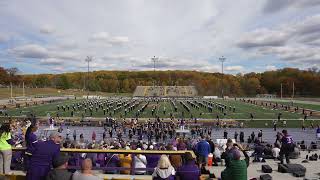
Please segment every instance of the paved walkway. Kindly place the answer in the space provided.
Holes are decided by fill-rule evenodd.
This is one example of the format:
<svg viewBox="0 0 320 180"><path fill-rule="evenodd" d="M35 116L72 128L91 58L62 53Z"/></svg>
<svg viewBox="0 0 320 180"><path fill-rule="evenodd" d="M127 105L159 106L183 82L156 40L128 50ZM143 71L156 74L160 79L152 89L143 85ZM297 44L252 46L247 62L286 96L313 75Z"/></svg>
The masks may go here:
<svg viewBox="0 0 320 180"><path fill-rule="evenodd" d="M305 144L308 145L313 141L317 141L316 134L316 129L307 129L304 131L299 128L287 128L288 131L290 135L292 135L295 142L299 142L303 140L307 143ZM104 131L103 127L79 126L69 126L70 130L70 138L72 138L72 136L74 129L76 129L77 135L77 139L79 139L79 134L83 133L85 139L90 140L91 140L92 134L94 130L97 136L96 139L101 140L102 139L102 135ZM256 138L260 129L256 128L227 128L228 136L228 137L233 138L236 130L239 134L241 130L242 132L243 130L245 137L244 135L246 141L249 135L253 132L255 132ZM273 144L275 141L276 131L272 131L274 130L270 128L260 128L263 132L263 141ZM214 128L213 128L212 132L212 136L213 140L218 139L223 139L223 135L224 129L220 129L218 130ZM44 128L49 128L44 126L39 128L41 129L38 131L38 135L41 133ZM62 134L66 135L66 127L64 125ZM282 128L278 128L278 131L282 132ZM107 132L107 137L109 137L109 135ZM113 137L116 137L115 133ZM146 137L144 137L144 140L146 140ZM126 137L125 134L124 137Z"/></svg>
<svg viewBox="0 0 320 180"><path fill-rule="evenodd" d="M279 161L270 160L266 160L266 162L264 163L252 163L252 158L251 158L249 167L248 168L248 178L251 179L251 178L255 178L259 179L260 175L265 174L267 174L261 171L261 165L266 164L270 165L272 167L273 171L273 172L269 174L271 175L274 180L301 180L305 178L299 178L295 177L291 174L287 173L279 173L277 170ZM316 161L309 161L309 163L301 163L307 153L306 151L302 151L301 153L301 157L297 159L292 159L291 162L292 163L302 164L307 169L306 174L306 178L315 179L320 179L319 172L320 174L320 160ZM221 173L221 171L223 171L225 167L223 166L214 166L209 168L209 170L215 174L216 176L220 177ZM317 151L319 155L320 151ZM313 152L311 153L315 153L317 152Z"/></svg>

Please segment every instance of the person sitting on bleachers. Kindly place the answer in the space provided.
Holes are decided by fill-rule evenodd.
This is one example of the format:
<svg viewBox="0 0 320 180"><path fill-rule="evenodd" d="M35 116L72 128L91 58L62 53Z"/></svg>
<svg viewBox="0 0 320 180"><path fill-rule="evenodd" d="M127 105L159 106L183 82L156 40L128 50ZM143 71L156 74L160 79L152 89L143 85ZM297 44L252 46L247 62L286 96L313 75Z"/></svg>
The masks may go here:
<svg viewBox="0 0 320 180"><path fill-rule="evenodd" d="M254 158L253 162L265 162L264 157L263 158L264 154L264 146L262 145L261 144L259 140L257 140L255 145L253 154Z"/></svg>
<svg viewBox="0 0 320 180"><path fill-rule="evenodd" d="M213 162L215 166L217 166L219 161L220 163L221 161L221 152L219 148L218 144L214 144L214 149L213 153L214 161Z"/></svg>
<svg viewBox="0 0 320 180"><path fill-rule="evenodd" d="M276 159L274 160L279 159L280 148L278 143L275 143L274 146L273 150L272 148L272 152L273 158Z"/></svg>
<svg viewBox="0 0 320 180"><path fill-rule="evenodd" d="M162 155L159 161L157 166L154 170L153 175L152 173L153 180L174 180L175 172L174 168L171 164L169 159L168 156L164 155Z"/></svg>
<svg viewBox="0 0 320 180"><path fill-rule="evenodd" d="M68 172L67 166L68 168L68 163L69 157L65 155L60 154L57 158L53 159L53 169L48 174L46 178L46 180L71 180L73 174L70 172Z"/></svg>
<svg viewBox="0 0 320 180"><path fill-rule="evenodd" d="M120 163L120 167L132 168L131 167L132 158L130 154L120 154L119 157ZM121 170L121 174L130 174L130 170Z"/></svg>
<svg viewBox="0 0 320 180"><path fill-rule="evenodd" d="M169 155L169 159L172 165L175 169L176 171L182 164L182 159L181 155ZM166 149L166 150L173 151L174 149L172 145L173 144L168 144L167 148Z"/></svg>
<svg viewBox="0 0 320 180"><path fill-rule="evenodd" d="M146 155L147 163L146 167L149 168L155 168L157 166L158 162L159 161L161 156L157 154L148 154ZM153 144L152 146L151 144L149 147L149 150L153 150L154 148Z"/></svg>
<svg viewBox="0 0 320 180"><path fill-rule="evenodd" d="M81 166L81 172L77 171L74 173L72 179L75 180L101 180L103 179L99 177L94 175L92 171L92 160L88 158L84 160L83 159Z"/></svg>
<svg viewBox="0 0 320 180"><path fill-rule="evenodd" d="M235 144L235 145L237 148L237 150L233 150L232 153L233 154L232 157L233 158L226 167L221 173L221 179L224 180L246 180L248 179L247 174L247 168L249 165L249 157L240 144ZM245 160L240 160L241 155L240 152L241 151L242 151L245 157Z"/></svg>
<svg viewBox="0 0 320 180"><path fill-rule="evenodd" d="M191 153L187 152L184 156L184 160L185 162L182 166L178 168L176 178L176 180L198 180L201 175L199 167L197 166L195 162L195 158L194 157L193 158Z"/></svg>
<svg viewBox="0 0 320 180"><path fill-rule="evenodd" d="M135 168L146 168L147 162L146 156L141 154L137 154L134 158L135 162ZM138 175L142 175L146 173L146 171L144 170L137 170L136 173ZM137 148L136 150L140 150L141 152L141 148Z"/></svg>

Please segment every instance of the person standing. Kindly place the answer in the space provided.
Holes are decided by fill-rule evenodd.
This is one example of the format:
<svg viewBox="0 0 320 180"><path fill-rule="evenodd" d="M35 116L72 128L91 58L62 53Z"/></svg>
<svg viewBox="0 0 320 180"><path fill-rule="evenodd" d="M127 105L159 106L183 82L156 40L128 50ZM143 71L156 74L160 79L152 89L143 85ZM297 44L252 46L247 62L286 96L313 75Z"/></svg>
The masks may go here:
<svg viewBox="0 0 320 180"><path fill-rule="evenodd" d="M92 141L95 142L96 140L96 134L94 130L92 133Z"/></svg>
<svg viewBox="0 0 320 180"><path fill-rule="evenodd" d="M201 139L201 141L197 143L196 147L196 151L198 156L198 161L200 165L200 169L202 164L207 164L208 159L208 155L211 151L210 146L210 144L206 141L204 136L202 136Z"/></svg>
<svg viewBox="0 0 320 180"><path fill-rule="evenodd" d="M263 134L261 129L258 134L258 139L262 144L263 140L262 142L262 136Z"/></svg>
<svg viewBox="0 0 320 180"><path fill-rule="evenodd" d="M26 149L24 159L24 163L25 169L28 169L29 162L33 152L35 149L35 145L38 141L37 140L37 136L35 134L38 128L38 126L37 122L33 122L27 129L25 135Z"/></svg>
<svg viewBox="0 0 320 180"><path fill-rule="evenodd" d="M67 127L66 134L67 137L65 138L69 138L69 137L71 130L70 131L69 127Z"/></svg>
<svg viewBox="0 0 320 180"><path fill-rule="evenodd" d="M273 123L273 128L275 132L277 129L277 122L275 120Z"/></svg>
<svg viewBox="0 0 320 180"><path fill-rule="evenodd" d="M234 137L234 138L237 143L238 134L237 130L236 132L235 130Z"/></svg>
<svg viewBox="0 0 320 180"><path fill-rule="evenodd" d="M252 143L255 139L255 135L254 130L251 134L251 141Z"/></svg>
<svg viewBox="0 0 320 180"><path fill-rule="evenodd" d="M227 136L228 138L228 133L225 129L224 132L224 139L228 139Z"/></svg>
<svg viewBox="0 0 320 180"><path fill-rule="evenodd" d="M240 140L240 143L244 143L244 132L242 130L240 133L240 138L239 136Z"/></svg>
<svg viewBox="0 0 320 180"><path fill-rule="evenodd" d="M30 165L28 168L26 178L27 176L27 180L41 180L45 179L53 164L53 159L57 158L58 157L60 153L60 148L61 136L58 132L54 132L50 134L49 139L48 141L39 142L35 144L35 149L32 154L30 161Z"/></svg>
<svg viewBox="0 0 320 180"><path fill-rule="evenodd" d="M293 151L294 149L293 139L291 135L288 134L287 130L283 130L282 132L283 136L281 140L281 145L280 152L279 156L280 154L280 160L281 162L279 163L283 164L284 159L284 155L285 156L287 164L291 163L290 162L289 155L289 153Z"/></svg>
<svg viewBox="0 0 320 180"><path fill-rule="evenodd" d="M10 172L10 168L12 156L12 148L10 143L9 145L9 143L11 139L11 128L9 123L4 123L0 128L0 173L3 174L9 174Z"/></svg>
<svg viewBox="0 0 320 180"><path fill-rule="evenodd" d="M320 139L320 125L318 125L317 128L316 133L317 139Z"/></svg>
<svg viewBox="0 0 320 180"><path fill-rule="evenodd" d="M73 137L74 141L76 141L77 133L76 134L76 129L74 129L73 133Z"/></svg>

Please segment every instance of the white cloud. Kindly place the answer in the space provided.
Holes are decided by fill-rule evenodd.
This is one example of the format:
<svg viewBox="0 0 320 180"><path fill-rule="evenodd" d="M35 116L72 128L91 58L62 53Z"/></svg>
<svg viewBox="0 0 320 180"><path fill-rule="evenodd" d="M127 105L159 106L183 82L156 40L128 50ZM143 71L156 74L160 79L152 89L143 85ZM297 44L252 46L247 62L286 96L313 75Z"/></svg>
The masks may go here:
<svg viewBox="0 0 320 180"><path fill-rule="evenodd" d="M40 60L40 64L43 65L52 66L63 65L64 63L64 61L60 59L50 58L46 59L44 59Z"/></svg>
<svg viewBox="0 0 320 180"><path fill-rule="evenodd" d="M279 30L261 29L257 29L253 31L245 34L240 40L238 43L238 46L245 49L260 47L265 46L281 46L285 44L289 37L289 35L287 32Z"/></svg>
<svg viewBox="0 0 320 180"><path fill-rule="evenodd" d="M9 35L5 34L1 34L0 32L0 43L3 43L9 40L10 39Z"/></svg>
<svg viewBox="0 0 320 180"><path fill-rule="evenodd" d="M237 65L235 66L228 66L224 69L227 71L242 71L244 69L243 66Z"/></svg>
<svg viewBox="0 0 320 180"><path fill-rule="evenodd" d="M314 63L320 65L320 56L318 55L320 50L320 14L306 17L299 21L288 22L275 27L263 30L258 29L248 33L241 39L238 45L241 49L255 51L260 54L270 56L274 56L279 58L290 65L302 65L305 67Z"/></svg>
<svg viewBox="0 0 320 180"><path fill-rule="evenodd" d="M271 71L273 71L277 69L277 67L273 65L267 65L266 68L266 70Z"/></svg>
<svg viewBox="0 0 320 180"><path fill-rule="evenodd" d="M250 71L253 67L262 65L256 63L260 60L268 59L268 63L281 67L285 64L296 63L300 62L309 65L317 64L317 57L315 53L320 43L319 26L320 19L315 16L317 5L316 1L298 0L292 0L293 3L283 0L267 0L257 1L239 0L230 2L223 0L204 0L200 2L191 0L161 1L132 1L128 0L120 1L115 0L101 1L56 0L56 2L31 0L26 1L10 0L4 6L0 6L0 19L1 33L13 35L9 42L1 43L0 50L2 56L9 56L14 62L22 58L34 58L29 62L39 65L42 60L40 67L47 61L55 61L50 59L63 60L64 71L81 69L86 55L94 56L93 69L135 69L139 70L152 69L150 60L152 56L166 57L158 64L160 70L169 69L197 70L213 72L220 69L217 60L222 55L231 58L226 62L244 67L246 71ZM275 16L263 13L267 1L272 1L270 9L280 6L280 10L272 11L278 12ZM301 13L290 11L299 8ZM291 17L299 19L290 23ZM28 71L32 72L31 64ZM78 8L73 8L76 3ZM299 53L299 48L304 51ZM310 18L304 17L310 14Z"/></svg>
<svg viewBox="0 0 320 180"><path fill-rule="evenodd" d="M46 48L36 44L26 44L28 45L19 46L14 48L8 51L12 54L18 57L27 58L47 58L49 55L49 53L47 49Z"/></svg>
<svg viewBox="0 0 320 180"><path fill-rule="evenodd" d="M40 32L44 34L51 34L55 32L55 30L53 26L49 25L45 25L40 28Z"/></svg>
<svg viewBox="0 0 320 180"><path fill-rule="evenodd" d="M65 72L67 70L63 67L61 66L57 66L50 69L53 71L59 73Z"/></svg>
<svg viewBox="0 0 320 180"><path fill-rule="evenodd" d="M284 9L299 9L318 6L320 5L320 0L266 0L266 3L264 7L264 12L269 13L274 13L280 11Z"/></svg>
<svg viewBox="0 0 320 180"><path fill-rule="evenodd" d="M99 33L95 33L91 36L90 40L97 41L108 41L110 37L108 32L97 32Z"/></svg>
<svg viewBox="0 0 320 180"><path fill-rule="evenodd" d="M117 44L128 43L129 42L129 38L125 36L116 36L114 37L113 37L108 41L112 44Z"/></svg>

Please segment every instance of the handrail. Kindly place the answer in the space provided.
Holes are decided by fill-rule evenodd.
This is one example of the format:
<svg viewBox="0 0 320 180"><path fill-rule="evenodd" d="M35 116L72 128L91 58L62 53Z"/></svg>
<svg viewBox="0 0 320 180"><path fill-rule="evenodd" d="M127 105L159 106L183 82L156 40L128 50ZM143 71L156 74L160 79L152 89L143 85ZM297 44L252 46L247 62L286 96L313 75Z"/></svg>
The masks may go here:
<svg viewBox="0 0 320 180"><path fill-rule="evenodd" d="M84 149L66 148L62 148L61 147L60 152L64 152L83 153L109 153L128 154L163 154L180 155L184 154L188 152L192 154L193 157L196 157L193 151L184 150L182 151L171 151L163 150L165 151L153 150L133 150L115 149ZM11 149L14 151L24 151L27 149L25 148L15 148L15 147Z"/></svg>
<svg viewBox="0 0 320 180"><path fill-rule="evenodd" d="M73 153L105 153L124 154L130 154L132 155L132 159L134 159L135 155L140 154L158 154L177 155L182 155L188 152L195 158L196 158L196 156L193 151L183 150L185 151L171 151L147 150L133 150L113 149L80 149L66 148L62 148L61 147L60 152ZM113 170L111 169L118 170L122 170L131 169L131 174L135 174L135 171L138 170L153 170L149 168L135 168L135 161L132 161L131 166L130 168L122 167L100 167L100 169L109 170ZM14 147L13 149L12 147L12 151L16 151L16 152L20 151L24 151L27 149L25 148L18 148Z"/></svg>

